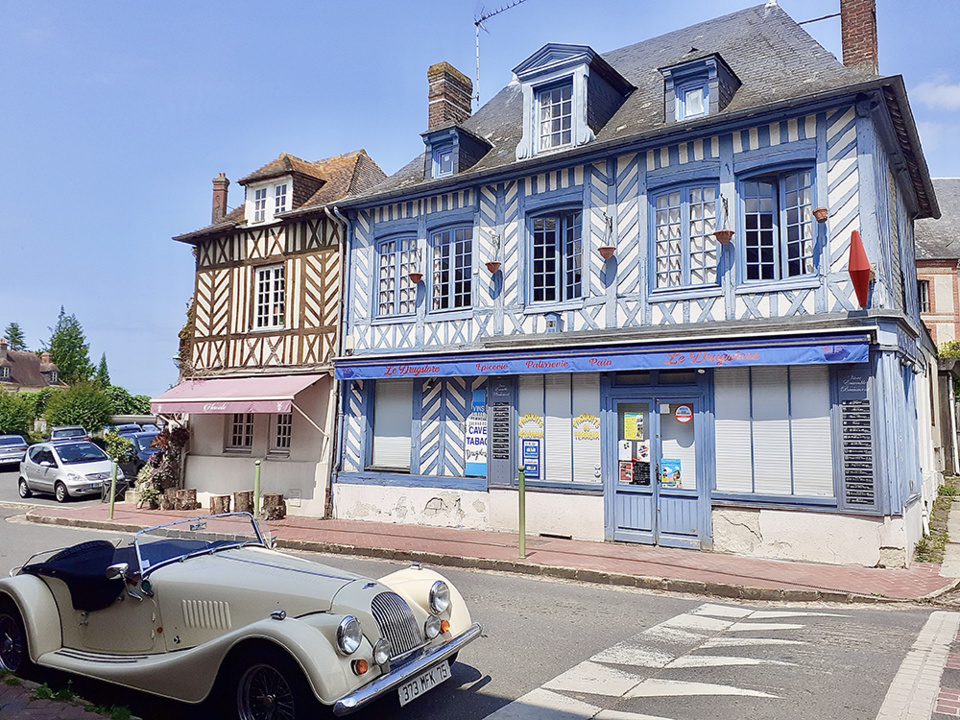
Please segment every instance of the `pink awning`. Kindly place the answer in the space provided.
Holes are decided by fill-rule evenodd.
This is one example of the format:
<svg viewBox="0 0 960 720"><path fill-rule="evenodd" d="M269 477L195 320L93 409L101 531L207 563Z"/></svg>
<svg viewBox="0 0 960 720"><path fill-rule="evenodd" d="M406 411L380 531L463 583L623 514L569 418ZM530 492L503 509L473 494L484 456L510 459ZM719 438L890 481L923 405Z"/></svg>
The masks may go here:
<svg viewBox="0 0 960 720"><path fill-rule="evenodd" d="M291 411L294 398L300 392L326 376L313 374L264 377L226 378L187 380L151 400L151 412L155 414L187 413L194 414L261 413L285 413Z"/></svg>

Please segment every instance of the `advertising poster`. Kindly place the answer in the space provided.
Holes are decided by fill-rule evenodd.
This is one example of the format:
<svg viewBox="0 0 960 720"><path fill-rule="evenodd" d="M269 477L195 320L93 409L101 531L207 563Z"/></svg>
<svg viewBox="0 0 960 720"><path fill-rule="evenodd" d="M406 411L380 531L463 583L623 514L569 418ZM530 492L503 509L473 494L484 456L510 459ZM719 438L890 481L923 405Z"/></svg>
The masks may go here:
<svg viewBox="0 0 960 720"><path fill-rule="evenodd" d="M640 412L625 412L624 418L623 438L629 440L644 440L644 415Z"/></svg>
<svg viewBox="0 0 960 720"><path fill-rule="evenodd" d="M524 473L525 479L540 479L540 439L522 439L522 450Z"/></svg>
<svg viewBox="0 0 960 720"><path fill-rule="evenodd" d="M681 476L681 459L671 459L663 458L660 463L661 467L661 486L678 488L682 487Z"/></svg>
<svg viewBox="0 0 960 720"><path fill-rule="evenodd" d="M650 441L648 440L637 442L637 453L635 459L638 461L648 463L650 462Z"/></svg>
<svg viewBox="0 0 960 720"><path fill-rule="evenodd" d="M465 446L465 475L470 476L477 476L484 477L487 473L487 422L484 390L475 390L473 394L471 412L466 421Z"/></svg>

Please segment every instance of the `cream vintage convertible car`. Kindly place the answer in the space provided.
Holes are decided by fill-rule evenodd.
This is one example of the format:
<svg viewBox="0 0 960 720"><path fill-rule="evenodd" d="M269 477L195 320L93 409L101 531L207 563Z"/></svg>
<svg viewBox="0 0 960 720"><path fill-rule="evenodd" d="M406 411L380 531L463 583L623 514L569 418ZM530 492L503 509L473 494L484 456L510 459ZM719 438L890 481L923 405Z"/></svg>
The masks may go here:
<svg viewBox="0 0 960 720"><path fill-rule="evenodd" d="M265 529L247 513L234 513L187 520L142 530L127 547L98 540L36 555L0 582L0 667L17 673L32 664L97 679L189 703L200 703L212 695L229 705L229 715L243 720L308 718L326 705L337 715L344 715L390 694L405 705L450 677L450 667L461 649L481 634L458 591L436 572L415 565L374 580L272 550Z"/></svg>

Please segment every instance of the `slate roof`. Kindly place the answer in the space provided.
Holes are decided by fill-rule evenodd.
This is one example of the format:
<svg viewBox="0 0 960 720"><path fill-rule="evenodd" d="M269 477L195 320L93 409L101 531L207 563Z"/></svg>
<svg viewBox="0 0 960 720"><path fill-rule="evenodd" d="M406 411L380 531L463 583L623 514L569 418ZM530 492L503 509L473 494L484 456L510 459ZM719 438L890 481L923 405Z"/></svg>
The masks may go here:
<svg viewBox="0 0 960 720"><path fill-rule="evenodd" d="M960 259L960 178L933 178L933 184L942 214L941 219L924 219L915 221L915 231L916 255L917 260Z"/></svg>
<svg viewBox="0 0 960 720"><path fill-rule="evenodd" d="M434 185L443 186L485 171L533 165L590 149L604 143L616 144L642 137L717 124L727 117L821 93L834 92L880 79L845 66L809 35L775 3L752 7L603 54L603 58L636 88L591 143L560 153L554 153L518 163L514 154L522 134L522 101L520 84L513 81L461 125L491 143L493 147L472 169L453 178L435 180L423 178L423 154L361 198L350 198L345 204L353 205L358 200ZM664 83L660 68L717 53L743 83L722 113L699 120L666 124L664 117ZM925 164L919 172L925 177Z"/></svg>
<svg viewBox="0 0 960 720"><path fill-rule="evenodd" d="M281 215L283 219L321 210L324 205L335 202L349 195L363 192L382 181L387 176L362 148L355 151L313 162L304 160L283 152L278 158L238 181L239 185L247 185L261 181L292 174L301 174L321 183L319 187L302 205ZM228 213L223 220L194 231L176 236L174 240L193 243L203 237L231 230L245 223L245 203L243 203Z"/></svg>

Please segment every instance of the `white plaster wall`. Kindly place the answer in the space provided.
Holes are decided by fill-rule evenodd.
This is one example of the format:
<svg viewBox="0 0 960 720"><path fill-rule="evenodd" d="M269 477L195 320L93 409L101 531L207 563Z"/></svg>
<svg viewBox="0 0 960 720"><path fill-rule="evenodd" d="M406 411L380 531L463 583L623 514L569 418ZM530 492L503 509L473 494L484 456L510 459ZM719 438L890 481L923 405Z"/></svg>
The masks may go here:
<svg viewBox="0 0 960 720"><path fill-rule="evenodd" d="M715 507L712 513L714 550L744 556L872 567L882 563L887 566L905 566L913 547L909 538L915 537L920 519L917 502L910 510L907 519L895 517L882 518L782 510Z"/></svg>
<svg viewBox="0 0 960 720"><path fill-rule="evenodd" d="M339 483L334 485L334 513L336 518L444 527L453 527L516 533L518 529L518 493L513 490L468 491ZM603 497L537 493L526 494L526 531L531 535L542 533L570 536L579 539L603 541Z"/></svg>
<svg viewBox="0 0 960 720"><path fill-rule="evenodd" d="M953 279L952 275L941 275L932 275L933 287L933 310L938 314L953 314L955 310L953 298Z"/></svg>

